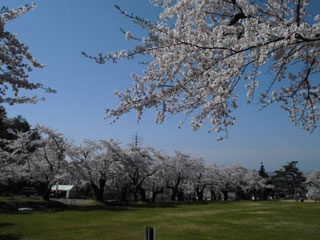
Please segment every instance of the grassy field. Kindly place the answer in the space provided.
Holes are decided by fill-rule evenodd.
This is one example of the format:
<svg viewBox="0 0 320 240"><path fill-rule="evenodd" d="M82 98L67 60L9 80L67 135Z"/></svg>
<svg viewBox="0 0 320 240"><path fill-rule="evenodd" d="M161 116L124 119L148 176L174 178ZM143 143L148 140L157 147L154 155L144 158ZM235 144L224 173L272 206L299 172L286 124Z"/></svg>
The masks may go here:
<svg viewBox="0 0 320 240"><path fill-rule="evenodd" d="M109 207L109 209L95 210L91 208L85 208L81 210L73 209L62 211L42 211L30 213L20 213L0 214L0 240L7 239L11 240L30 239L56 240L60 239L73 240L93 240L97 239L112 240L143 240L143 230L146 225L156 226L156 240L221 240L225 239L232 240L294 240L320 240L320 203L282 202L240 202L218 203L180 205L163 207L116 207Z"/></svg>

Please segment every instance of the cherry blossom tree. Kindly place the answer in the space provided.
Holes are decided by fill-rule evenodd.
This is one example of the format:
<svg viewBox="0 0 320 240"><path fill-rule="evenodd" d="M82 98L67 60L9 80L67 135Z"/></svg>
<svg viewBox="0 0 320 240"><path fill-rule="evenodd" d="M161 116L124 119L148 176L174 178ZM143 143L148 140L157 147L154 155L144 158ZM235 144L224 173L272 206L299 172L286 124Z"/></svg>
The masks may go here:
<svg viewBox="0 0 320 240"><path fill-rule="evenodd" d="M6 185L9 182L16 182L26 177L27 176L25 166L25 165L15 163L17 162L12 161L12 154L0 149L0 167L1 171L0 178L0 184Z"/></svg>
<svg viewBox="0 0 320 240"><path fill-rule="evenodd" d="M273 187L269 184L267 184L267 179L264 178L260 176L258 171L254 169L245 169L243 176L242 174L242 179L240 187L244 194L244 196L247 200L249 196L252 199L257 199L258 195L259 192L264 189L271 188Z"/></svg>
<svg viewBox="0 0 320 240"><path fill-rule="evenodd" d="M306 183L308 187L308 194L311 199L315 200L319 200L320 198L320 171L318 170L316 170L309 174L306 179Z"/></svg>
<svg viewBox="0 0 320 240"><path fill-rule="evenodd" d="M29 180L34 183L40 183L43 187L43 200L49 200L51 188L58 180L63 179L66 174L67 166L68 164L65 158L67 151L71 144L66 140L62 134L47 127L38 125L35 130L39 138L33 139L34 132L17 133L17 138L11 141L11 143L7 145L11 151L11 159L15 160L8 167L8 168L12 167L13 173L20 177L28 177Z"/></svg>
<svg viewBox="0 0 320 240"><path fill-rule="evenodd" d="M31 173L32 169L31 167L32 155L38 146L39 141L39 136L35 130L34 130L28 129L30 127L28 124L27 132L25 128L21 128L23 129L13 128L2 129L6 131L5 136L10 139L0 138L0 180L0 184L7 187L7 188L12 194L19 191L18 185L22 184L25 185L31 185ZM23 126L25 124L21 122Z"/></svg>
<svg viewBox="0 0 320 240"><path fill-rule="evenodd" d="M196 195L196 199L199 201L203 201L204 199L204 194L205 190L209 184L210 182L209 174L211 173L206 166L205 167L204 160L201 158L193 158L192 162L191 174L190 178L191 177L190 181L193 186L194 191Z"/></svg>
<svg viewBox="0 0 320 240"><path fill-rule="evenodd" d="M218 192L222 192L224 200L228 200L229 196L229 192L235 192L237 200L244 199L250 199L253 197L257 200L258 192L262 189L273 187L267 183L267 179L262 178L257 170L253 169L246 168L239 164L233 163L234 164L229 164L219 168L214 164L208 166L209 172L210 186L210 190L213 200L217 199Z"/></svg>
<svg viewBox="0 0 320 240"><path fill-rule="evenodd" d="M186 189L190 189L190 182L193 164L192 158L189 154L178 151L176 151L174 156L170 157L166 162L165 166L166 170L165 171L166 187L171 190L171 201L177 201L175 200L184 201L184 196Z"/></svg>
<svg viewBox="0 0 320 240"><path fill-rule="evenodd" d="M221 200L221 196L220 191L221 193L221 189L224 185L223 180L222 174L221 176L221 171L217 166L215 163L213 163L208 166L207 165L207 169L209 180L209 188L211 199L212 200L217 200L217 199Z"/></svg>
<svg viewBox="0 0 320 240"><path fill-rule="evenodd" d="M37 125L37 131L41 138L40 146L37 147L37 149L33 154L32 168L33 176L33 181L38 181L44 185L43 198L45 200L49 200L51 188L57 181L62 180L66 177L67 173L68 162L66 160L66 155L68 150L70 146L70 142L60 133L47 127Z"/></svg>
<svg viewBox="0 0 320 240"><path fill-rule="evenodd" d="M119 200L123 202L127 202L129 200L128 197L129 192L130 194L131 181L128 175L123 171L123 172L115 177L115 181L114 184L115 188L117 191L119 196Z"/></svg>
<svg viewBox="0 0 320 240"><path fill-rule="evenodd" d="M146 183L149 177L155 174L158 170L156 162L153 156L153 148L149 147L140 147L133 145L129 145L129 149L126 149L127 157L123 163L124 168L131 181L131 185L133 193L134 201L136 201L140 198L141 201L146 201Z"/></svg>
<svg viewBox="0 0 320 240"><path fill-rule="evenodd" d="M83 145L78 147L74 147L70 150L68 155L72 161L71 164L72 173L77 176L73 179L78 179L78 182L82 185L88 184L93 190L97 201L104 201L104 192L107 186L112 184L115 178L115 176L121 174L120 169L120 159L109 149L112 148L118 147L119 143L113 140L107 141L98 141L86 140Z"/></svg>
<svg viewBox="0 0 320 240"><path fill-rule="evenodd" d="M163 193L166 186L166 177L165 179L166 173L166 161L170 158L167 154L162 151L158 151L154 149L152 149L152 160L150 168L150 172L154 173L147 178L145 183L147 191L151 193L151 196L150 201L154 203L157 201L157 196L162 193Z"/></svg>
<svg viewBox="0 0 320 240"><path fill-rule="evenodd" d="M117 169L117 174L114 175L113 188L117 189L119 197L121 201L125 202L129 199L127 199L128 194L130 191L132 186L131 183L131 179L128 173L127 168L129 164L130 161L125 149L122 148L119 142L113 140L109 140L111 141L104 141L104 144L117 163L118 168Z"/></svg>
<svg viewBox="0 0 320 240"><path fill-rule="evenodd" d="M219 175L220 191L222 192L223 196L223 200L227 201L228 199L229 201L229 192L232 191L236 192L240 174L241 174L242 166L238 164L229 164L219 169Z"/></svg>
<svg viewBox="0 0 320 240"><path fill-rule="evenodd" d="M308 10L309 0L150 0L154 5L163 9L157 21L153 23L140 17L129 13L116 6L119 11L147 31L147 36L136 36L132 33L123 31L128 40L138 42L133 50L125 50L92 56L86 53L82 53L101 64L109 60L116 62L120 59L132 59L140 55L147 57L146 68L142 75L132 74L133 86L122 92L116 92L121 104L116 108L107 110L107 117L115 119L132 110L136 110L138 121L146 109L156 108L156 123L162 123L167 115L182 113L193 117L190 123L193 130L197 130L209 120L211 125L210 131L220 132L219 140L226 136L228 126L233 125L236 119L232 112L239 107L239 95L242 91L240 87L244 86L247 92L247 103L252 102L257 94L262 108L276 102L287 112L293 124L302 126L306 130L311 132L318 126L320 115L320 83L314 75L320 71L319 57L320 50L320 15L313 16ZM269 74L259 77L266 69Z"/></svg>
<svg viewBox="0 0 320 240"><path fill-rule="evenodd" d="M6 23L35 8L34 4L30 5L25 5L15 9L9 9L3 6L0 11L0 104L5 103L11 104L22 103L35 103L40 99L35 96L34 97L20 96L19 94L21 90L31 90L42 89L48 92L56 92L52 89L46 88L40 83L31 83L28 78L28 73L32 71L33 68L42 68L45 66L36 60L29 51L28 46L18 40L16 35L5 30Z"/></svg>

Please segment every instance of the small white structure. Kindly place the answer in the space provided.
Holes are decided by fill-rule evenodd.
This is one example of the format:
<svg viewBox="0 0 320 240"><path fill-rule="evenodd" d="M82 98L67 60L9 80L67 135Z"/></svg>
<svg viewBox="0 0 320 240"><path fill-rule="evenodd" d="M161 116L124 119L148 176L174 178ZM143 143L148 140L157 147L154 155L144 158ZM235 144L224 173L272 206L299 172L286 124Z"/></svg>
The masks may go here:
<svg viewBox="0 0 320 240"><path fill-rule="evenodd" d="M57 184L51 187L51 191L56 197L65 198L71 198L75 197L76 191L74 187L74 185L61 185Z"/></svg>
<svg viewBox="0 0 320 240"><path fill-rule="evenodd" d="M28 211L32 211L35 209L29 208L18 208L18 211L23 211L21 212Z"/></svg>

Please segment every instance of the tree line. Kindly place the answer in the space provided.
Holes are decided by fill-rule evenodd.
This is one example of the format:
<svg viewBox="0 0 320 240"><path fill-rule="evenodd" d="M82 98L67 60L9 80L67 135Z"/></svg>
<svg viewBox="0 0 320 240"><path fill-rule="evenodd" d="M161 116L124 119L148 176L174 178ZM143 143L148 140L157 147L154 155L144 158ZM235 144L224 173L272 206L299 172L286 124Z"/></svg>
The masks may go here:
<svg viewBox="0 0 320 240"><path fill-rule="evenodd" d="M271 175L267 173L262 162L259 170L247 168L237 163L218 166L214 163L206 164L204 160L183 152L177 151L171 155L150 146L141 146L135 142L124 146L115 140L85 140L82 144L78 145L69 140L62 134L47 127L38 125L33 129L18 129L10 128L10 138L6 135L1 136L0 166L1 170L1 188L2 194L10 192L19 192L23 186L35 187L45 200L49 200L52 186L58 183L76 185L83 197L93 197L100 201L107 199L123 201L148 201L153 202L166 200L175 201L194 200L198 201L209 200L228 200L231 194L236 199L264 199L287 198L296 199L308 196L312 198L317 197L320 192L320 172L316 171L308 175L303 174L297 166L297 161L291 161Z"/></svg>

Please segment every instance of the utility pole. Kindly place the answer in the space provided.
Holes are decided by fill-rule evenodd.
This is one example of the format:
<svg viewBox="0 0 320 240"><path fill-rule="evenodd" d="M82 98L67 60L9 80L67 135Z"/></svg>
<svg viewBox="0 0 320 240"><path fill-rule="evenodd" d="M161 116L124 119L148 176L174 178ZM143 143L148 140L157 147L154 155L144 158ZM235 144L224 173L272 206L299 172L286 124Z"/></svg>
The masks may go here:
<svg viewBox="0 0 320 240"><path fill-rule="evenodd" d="M134 132L136 133L132 136L133 140L133 143L135 147L137 147L141 145L143 140L142 137L139 136L137 132Z"/></svg>

